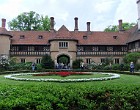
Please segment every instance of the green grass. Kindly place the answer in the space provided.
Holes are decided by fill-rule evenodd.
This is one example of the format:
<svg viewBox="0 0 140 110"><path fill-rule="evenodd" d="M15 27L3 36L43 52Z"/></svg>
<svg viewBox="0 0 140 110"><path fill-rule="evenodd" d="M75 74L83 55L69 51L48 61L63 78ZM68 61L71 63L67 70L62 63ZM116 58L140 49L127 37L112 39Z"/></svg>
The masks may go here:
<svg viewBox="0 0 140 110"><path fill-rule="evenodd" d="M7 84L8 85L34 85L43 84L41 85L51 84L60 86L63 85L61 86L68 85L83 85L83 84L88 86L89 85L98 85L102 86L103 84L103 86L107 85L105 86L112 85L118 85L120 84L126 86L124 85L133 84L140 84L140 76L132 75L127 75L121 74L119 79L116 79L104 81L99 81L83 82L78 82L74 83L76 82L65 83L61 84L57 82L41 82L25 81L18 81L7 79L4 78L4 75L0 75L0 84L3 85ZM29 78L49 78L51 77L52 79L52 76L30 76L32 75L28 76ZM82 75L79 77L83 78L84 77L88 78L91 76L89 75L83 75L82 77ZM72 75L74 76L63 77L65 78L74 78L78 76ZM59 76L58 76L53 76L53 78L63 78ZM102 75L100 76L101 75L92 75L95 77L101 77ZM27 76L17 76L20 77L27 77ZM107 75L103 75L104 76L109 76Z"/></svg>
<svg viewBox="0 0 140 110"><path fill-rule="evenodd" d="M94 110L92 109L99 110L132 110L133 107L134 109L135 110L140 110L139 104L140 102L140 76L132 75L127 75L121 74L121 75L120 79L109 80L105 81L101 81L81 82L69 82L65 83L53 82L45 82L23 81L18 81L7 79L4 78L4 75L0 75L0 109L3 110ZM111 109L106 108L111 106Z"/></svg>

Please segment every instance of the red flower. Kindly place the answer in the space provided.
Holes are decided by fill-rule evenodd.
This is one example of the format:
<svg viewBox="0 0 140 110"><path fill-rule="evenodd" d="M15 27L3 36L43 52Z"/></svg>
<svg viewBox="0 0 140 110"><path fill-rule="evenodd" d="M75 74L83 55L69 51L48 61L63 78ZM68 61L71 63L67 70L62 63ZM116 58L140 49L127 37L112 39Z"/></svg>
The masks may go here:
<svg viewBox="0 0 140 110"><path fill-rule="evenodd" d="M61 72L57 72L57 74L63 77L69 76L70 74L70 72L67 72L63 71Z"/></svg>
<svg viewBox="0 0 140 110"><path fill-rule="evenodd" d="M36 76L41 76L54 75L59 75L63 77L65 77L71 75L82 75L87 74L85 75L90 75L92 73L79 72L73 72L65 71L61 71L59 72L49 72L37 74L33 75Z"/></svg>

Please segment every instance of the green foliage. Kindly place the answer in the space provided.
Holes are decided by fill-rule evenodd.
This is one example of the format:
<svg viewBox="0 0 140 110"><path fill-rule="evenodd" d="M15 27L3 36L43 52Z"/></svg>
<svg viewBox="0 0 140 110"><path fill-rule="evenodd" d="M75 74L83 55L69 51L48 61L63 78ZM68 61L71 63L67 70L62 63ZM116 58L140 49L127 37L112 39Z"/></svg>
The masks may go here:
<svg viewBox="0 0 140 110"><path fill-rule="evenodd" d="M111 25L104 29L105 32L115 32L119 31L119 26L117 25ZM122 26L124 30L128 30L132 28L132 27L136 25L136 23L122 23Z"/></svg>
<svg viewBox="0 0 140 110"><path fill-rule="evenodd" d="M28 31L33 30L50 30L50 21L48 17L49 16L42 17L44 16L41 16L35 12L33 11L29 11L31 12L26 12L22 13L15 18L11 21L8 23L9 28L12 30Z"/></svg>
<svg viewBox="0 0 140 110"><path fill-rule="evenodd" d="M105 32L116 32L120 29L117 28L119 27L115 25L111 25L104 29Z"/></svg>
<svg viewBox="0 0 140 110"><path fill-rule="evenodd" d="M91 70L93 70L97 68L98 66L93 60L91 63L87 65L87 68Z"/></svg>
<svg viewBox="0 0 140 110"><path fill-rule="evenodd" d="M80 63L84 61L81 59L75 59L77 60L73 61L72 67L74 68L72 69L79 69L80 67Z"/></svg>
<svg viewBox="0 0 140 110"><path fill-rule="evenodd" d="M71 85L49 84L40 84L32 85L27 85L18 86L12 85L14 86L6 85L2 85L0 89L1 93L0 98L0 109L3 110L55 110L114 110L139 110L140 108L139 104L140 102L140 90L139 85L131 85L133 84L122 86L121 84L119 85L102 86L96 85L89 85L81 84L79 87L79 84L75 85Z"/></svg>
<svg viewBox="0 0 140 110"><path fill-rule="evenodd" d="M50 29L50 18L49 20L48 16L43 17L42 15L41 17L41 25L39 29L40 30L45 30L49 31Z"/></svg>
<svg viewBox="0 0 140 110"><path fill-rule="evenodd" d="M140 52L131 52L133 53L129 53L125 55L123 59L124 63L127 63L125 64L132 62L134 62L135 65L138 59L139 57L140 59Z"/></svg>
<svg viewBox="0 0 140 110"><path fill-rule="evenodd" d="M7 70L9 66L9 60L8 56L2 55L4 56L0 56L0 70L2 71L3 70Z"/></svg>
<svg viewBox="0 0 140 110"><path fill-rule="evenodd" d="M48 69L53 69L54 67L54 62L51 58L51 56L47 55L46 55L42 57L41 64L43 68Z"/></svg>
<svg viewBox="0 0 140 110"><path fill-rule="evenodd" d="M59 58L59 63L68 64L68 58L65 56L63 56Z"/></svg>
<svg viewBox="0 0 140 110"><path fill-rule="evenodd" d="M135 75L124 75L122 74L120 79L106 81L102 81L74 83L56 83L46 82L36 82L28 81L30 82L17 81L9 80L4 78L2 74L0 77L0 84L1 82L0 91L0 110L139 110L140 108L140 86L139 88L140 81L140 77Z"/></svg>
<svg viewBox="0 0 140 110"><path fill-rule="evenodd" d="M31 70L31 68L32 62L28 62L24 63L20 63L12 64L9 66L9 70Z"/></svg>
<svg viewBox="0 0 140 110"><path fill-rule="evenodd" d="M17 61L17 58L13 57L11 57L10 59L10 63L9 61L10 65L15 65Z"/></svg>
<svg viewBox="0 0 140 110"><path fill-rule="evenodd" d="M140 71L140 64L136 64L135 67L135 69L136 71Z"/></svg>
<svg viewBox="0 0 140 110"><path fill-rule="evenodd" d="M111 55L110 57L106 57L105 60L104 65L110 65L110 62L112 65L113 61L113 57Z"/></svg>

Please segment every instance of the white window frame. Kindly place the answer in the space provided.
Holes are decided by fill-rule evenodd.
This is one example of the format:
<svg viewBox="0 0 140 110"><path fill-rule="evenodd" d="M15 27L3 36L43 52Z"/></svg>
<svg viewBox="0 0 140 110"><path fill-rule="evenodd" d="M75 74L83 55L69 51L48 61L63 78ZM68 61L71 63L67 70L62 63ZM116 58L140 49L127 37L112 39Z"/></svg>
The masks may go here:
<svg viewBox="0 0 140 110"><path fill-rule="evenodd" d="M20 62L22 63L26 63L26 59L24 58L20 58ZM25 61L22 61L23 60Z"/></svg>
<svg viewBox="0 0 140 110"><path fill-rule="evenodd" d="M59 45L59 48L68 48L69 44L67 41L60 41L58 45Z"/></svg>
<svg viewBox="0 0 140 110"><path fill-rule="evenodd" d="M41 64L41 58L36 58L36 64Z"/></svg>

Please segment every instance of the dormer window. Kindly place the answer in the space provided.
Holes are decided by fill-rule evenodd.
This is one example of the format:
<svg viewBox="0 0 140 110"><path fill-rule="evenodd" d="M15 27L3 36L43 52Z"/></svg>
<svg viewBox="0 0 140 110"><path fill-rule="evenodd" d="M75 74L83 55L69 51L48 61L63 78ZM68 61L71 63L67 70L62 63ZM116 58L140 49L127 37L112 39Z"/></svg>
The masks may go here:
<svg viewBox="0 0 140 110"><path fill-rule="evenodd" d="M20 35L20 39L24 39L26 37L24 35Z"/></svg>
<svg viewBox="0 0 140 110"><path fill-rule="evenodd" d="M86 40L87 38L87 36L83 36L83 39Z"/></svg>
<svg viewBox="0 0 140 110"><path fill-rule="evenodd" d="M39 34L38 39L43 39L43 37L44 36L40 35Z"/></svg>
<svg viewBox="0 0 140 110"><path fill-rule="evenodd" d="M113 36L114 39L117 39L117 36Z"/></svg>

